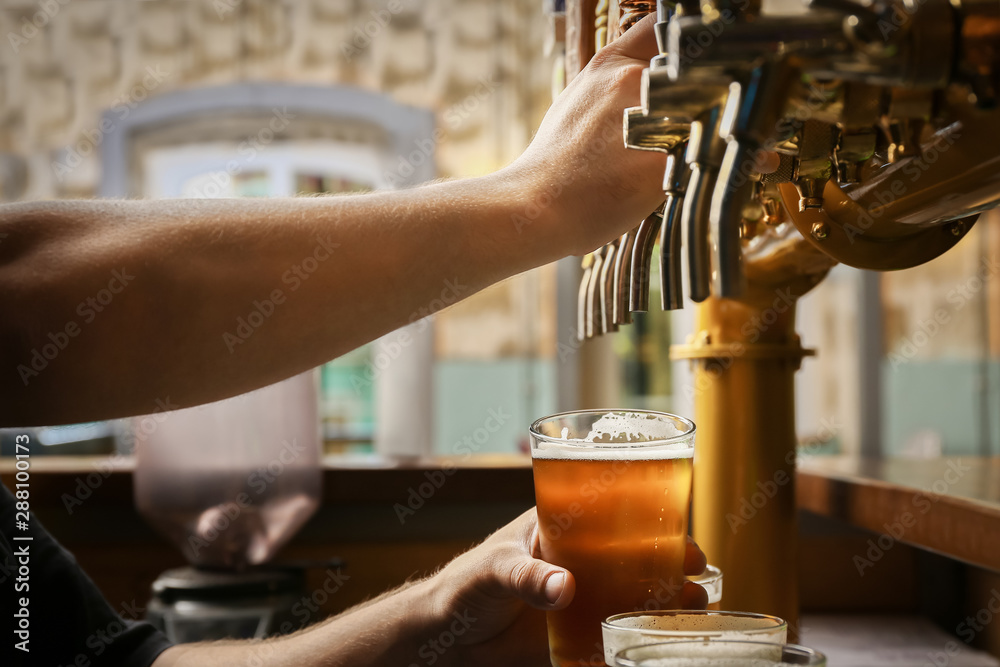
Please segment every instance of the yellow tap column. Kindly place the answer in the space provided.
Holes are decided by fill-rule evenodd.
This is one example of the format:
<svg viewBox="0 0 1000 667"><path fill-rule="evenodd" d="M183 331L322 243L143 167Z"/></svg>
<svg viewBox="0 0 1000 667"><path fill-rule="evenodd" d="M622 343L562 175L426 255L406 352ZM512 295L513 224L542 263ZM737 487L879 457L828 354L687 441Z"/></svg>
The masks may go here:
<svg viewBox="0 0 1000 667"><path fill-rule="evenodd" d="M722 609L774 614L788 621L790 641L798 635L798 540L795 504L795 468L794 375L805 353L794 330L795 297L785 290L777 290L760 303L752 304L713 297L698 305L696 312L696 332L685 345L672 348L672 358L691 360L697 434L693 489L693 535L711 562L721 568L724 574Z"/></svg>

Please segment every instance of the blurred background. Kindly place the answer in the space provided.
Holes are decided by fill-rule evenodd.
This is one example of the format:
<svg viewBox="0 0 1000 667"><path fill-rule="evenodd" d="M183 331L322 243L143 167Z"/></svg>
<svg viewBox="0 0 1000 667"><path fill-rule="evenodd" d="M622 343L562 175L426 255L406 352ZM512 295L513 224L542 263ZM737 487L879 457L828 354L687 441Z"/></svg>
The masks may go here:
<svg viewBox="0 0 1000 667"><path fill-rule="evenodd" d="M564 79L564 3L554 0L147 0L1 0L0 22L0 193L4 201L102 197L185 198L310 196L406 187L434 179L476 176L501 168L523 151ZM504 282L451 307L452 292L414 314L410 344L393 334L327 363L316 371L315 414L325 484L317 512L282 555L288 559L345 556L356 586L321 607L332 612L431 567L532 504L525 435L532 420L558 411L590 407L642 407L691 414L693 393L688 362L669 362L669 349L693 331L692 310L639 314L617 333L580 343L575 329L579 258L569 258ZM798 328L805 346L818 350L797 375L797 427L803 453L915 459L1000 455L1000 237L996 214L989 211L956 248L919 269L880 275L839 266L799 304ZM185 563L180 551L166 551L131 506L135 445L157 431L158 417L35 429L32 456L59 456L36 480L44 522L77 553L113 602L147 594L159 571ZM877 608L910 609L917 605L918 559L903 545L889 556L883 580L865 580ZM460 468L492 471L423 493L424 463L445 457ZM827 607L856 605L863 587L854 579L854 597L830 587L804 591ZM3 455L10 456L18 429L2 434ZM842 548L844 577L853 576L848 550ZM395 550L402 542L410 556L401 563ZM324 581L321 573L309 576L314 591ZM411 521L398 507L421 511ZM654 274L651 303L660 303ZM811 554L830 545L817 540Z"/></svg>
<svg viewBox="0 0 1000 667"><path fill-rule="evenodd" d="M105 196L158 198L301 196L407 186L436 178L457 178L489 173L522 152L562 80L563 37L558 3L539 0L483 1L216 0L212 2L80 0L48 3L3 0L0 21L8 46L0 51L0 178L5 201ZM799 436L830 452L926 456L998 453L1000 372L996 364L1000 333L992 258L997 250L994 215L989 213L957 250L915 270L879 276L840 266L800 305L799 326L805 344L819 350L798 375ZM614 336L578 344L574 326L576 259L570 258L505 282L429 318L432 344L421 346L416 364L432 394L432 420L422 452L447 455L496 408L512 416L477 452L524 452L524 427L539 415L579 407L626 405L690 412L686 368L667 362L669 346L691 332L690 312L641 314ZM327 454L366 454L387 415L378 412L376 385L393 378L375 343L330 362L321 369L321 413ZM64 429L42 440L68 453L72 441L108 431L93 424L87 432Z"/></svg>

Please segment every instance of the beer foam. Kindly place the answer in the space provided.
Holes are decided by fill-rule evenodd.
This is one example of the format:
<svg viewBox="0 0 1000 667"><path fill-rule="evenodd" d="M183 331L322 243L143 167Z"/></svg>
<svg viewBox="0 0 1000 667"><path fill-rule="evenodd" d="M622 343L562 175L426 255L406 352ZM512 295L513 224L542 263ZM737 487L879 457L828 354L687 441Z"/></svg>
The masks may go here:
<svg viewBox="0 0 1000 667"><path fill-rule="evenodd" d="M789 663L766 658L736 656L732 657L713 656L705 658L691 657L651 658L645 659L638 663L628 663L641 665L641 667L795 667L795 663Z"/></svg>
<svg viewBox="0 0 1000 667"><path fill-rule="evenodd" d="M541 440L533 453L534 458L547 459L560 459L567 458L597 460L657 460L693 457L693 439L673 443L653 444L685 434L684 430L680 429L671 421L653 414L630 412L608 412L595 421L585 438L570 438L567 426L560 430L559 441ZM549 437L555 437L550 433L542 433Z"/></svg>
<svg viewBox="0 0 1000 667"><path fill-rule="evenodd" d="M634 615L614 619L607 624L613 627L644 632L664 632L673 635L692 633L702 636L707 633L716 634L734 633L741 634L751 634L759 632L773 632L781 625L775 620L767 617L733 616L726 614L682 614L665 615Z"/></svg>

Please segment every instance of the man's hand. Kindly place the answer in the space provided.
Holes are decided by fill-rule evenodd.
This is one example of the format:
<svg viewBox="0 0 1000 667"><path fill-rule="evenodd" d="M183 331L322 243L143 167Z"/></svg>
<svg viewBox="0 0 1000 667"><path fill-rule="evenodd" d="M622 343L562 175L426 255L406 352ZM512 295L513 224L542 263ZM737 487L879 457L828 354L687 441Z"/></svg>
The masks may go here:
<svg viewBox="0 0 1000 667"><path fill-rule="evenodd" d="M539 559L539 545L536 514L534 507L494 534L480 545L456 558L430 580L437 590L443 615L465 614L477 620L456 640L462 654L456 664L495 665L550 665L544 611L565 608L573 600L575 585L572 573ZM707 594L701 586L686 581L682 594L682 607L690 609L703 609L707 603ZM689 540L684 564L687 575L701 574L706 564L705 556L693 541Z"/></svg>
<svg viewBox="0 0 1000 667"><path fill-rule="evenodd" d="M664 200L662 182L665 165L665 154L625 149L622 130L624 109L639 105L641 72L658 52L653 31L655 15L645 18L612 43L598 52L549 109L530 147L505 170L521 175L535 192L535 204L544 211L542 217L557 230L562 248L572 239L569 249L575 254L586 253L635 227Z"/></svg>

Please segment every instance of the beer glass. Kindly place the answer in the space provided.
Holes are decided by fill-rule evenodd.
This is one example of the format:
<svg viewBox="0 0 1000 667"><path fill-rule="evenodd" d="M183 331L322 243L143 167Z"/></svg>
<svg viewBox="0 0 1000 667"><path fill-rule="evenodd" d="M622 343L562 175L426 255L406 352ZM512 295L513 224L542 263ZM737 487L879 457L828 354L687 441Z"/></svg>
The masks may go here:
<svg viewBox="0 0 1000 667"><path fill-rule="evenodd" d="M602 625L606 665L615 666L614 657L625 648L676 641L707 640L741 640L782 644L787 641L787 624L783 619L773 616L755 613L705 610L699 611L680 611L663 610L625 613L609 617Z"/></svg>
<svg viewBox="0 0 1000 667"><path fill-rule="evenodd" d="M719 640L693 640L632 647L620 651L615 658L614 667L786 667L796 665L805 665L815 667L825 667L826 659L823 654L803 646L791 644L777 644L762 642Z"/></svg>
<svg viewBox="0 0 1000 667"><path fill-rule="evenodd" d="M717 567L708 563L705 570L702 574L688 578L688 581L701 585L706 591L708 598L706 609L716 611L721 610L721 603L723 580L723 572Z"/></svg>
<svg viewBox="0 0 1000 667"><path fill-rule="evenodd" d="M593 410L556 415L538 420L530 427L530 435L541 555L544 560L568 569L576 579L576 595L567 609L547 612L550 655L554 667L597 667L604 664L600 624L611 614L634 609L677 608L685 579L683 569L688 527L695 427L691 420L658 412Z"/></svg>

